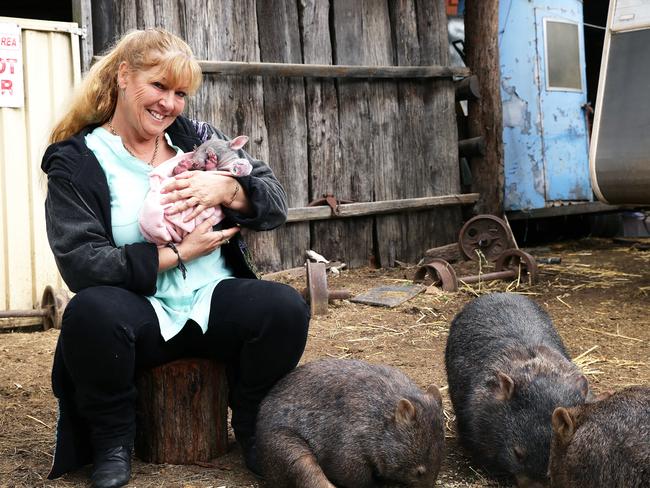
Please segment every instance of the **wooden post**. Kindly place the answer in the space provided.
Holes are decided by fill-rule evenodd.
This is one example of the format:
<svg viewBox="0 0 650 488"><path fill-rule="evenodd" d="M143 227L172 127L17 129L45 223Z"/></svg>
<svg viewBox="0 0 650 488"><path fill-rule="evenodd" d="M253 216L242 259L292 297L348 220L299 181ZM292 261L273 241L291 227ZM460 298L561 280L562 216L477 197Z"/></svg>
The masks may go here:
<svg viewBox="0 0 650 488"><path fill-rule="evenodd" d="M227 428L227 384L224 366L214 360L204 359L183 359L154 368L140 371L137 375L136 382L138 392L137 407L137 423L135 449L136 455L145 462L179 464L192 464L198 461L206 462L226 452L228 443Z"/></svg>
<svg viewBox="0 0 650 488"><path fill-rule="evenodd" d="M73 20L78 24L80 28L85 29L85 34L80 41L81 65L82 73L86 73L90 68L93 55L93 32L91 6L90 0L73 0L72 2Z"/></svg>
<svg viewBox="0 0 650 488"><path fill-rule="evenodd" d="M470 100L468 117L469 137L483 137L486 144L486 155L480 158L472 158L470 162L472 173L472 192L480 193L480 198L475 209L476 213L501 215L503 211L504 181L502 132L503 134L502 107L500 95L500 75L498 41L498 0L467 0L465 10L465 40L466 62L472 73L477 75L479 81L481 98L478 102Z"/></svg>

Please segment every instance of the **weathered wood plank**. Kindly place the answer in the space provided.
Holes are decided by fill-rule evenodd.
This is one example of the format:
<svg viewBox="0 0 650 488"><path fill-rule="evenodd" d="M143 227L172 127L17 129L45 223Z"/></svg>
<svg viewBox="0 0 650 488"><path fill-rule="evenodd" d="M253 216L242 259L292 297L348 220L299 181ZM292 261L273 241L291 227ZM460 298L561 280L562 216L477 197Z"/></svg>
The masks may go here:
<svg viewBox="0 0 650 488"><path fill-rule="evenodd" d="M309 202L308 177L307 122L305 116L305 100L304 83L302 79L272 77L263 79L265 117L269 140L269 161L272 165L275 173L287 192L289 206L304 205ZM261 59L265 62L281 62L294 63L302 61L301 48L298 27L298 11L296 3L282 0L265 0L257 3L257 16L261 19L274 19L259 23L259 39ZM298 265L304 263L304 251L310 247L309 223L296 223L276 230L271 234L273 241L265 239L265 246L275 245L279 258L278 262L268 263L261 267L266 270Z"/></svg>
<svg viewBox="0 0 650 488"><path fill-rule="evenodd" d="M137 0L122 0L120 1L114 0L115 26L114 34L111 39L111 42L120 38L124 34L130 30L138 28L137 21Z"/></svg>
<svg viewBox="0 0 650 488"><path fill-rule="evenodd" d="M457 136L454 115L454 88L451 80L398 81L400 130L396 142L400 156L400 180L393 180L393 198L408 198L459 193ZM390 3L395 39L396 61L401 65L447 63L446 16L442 0L410 0ZM388 262L392 265L394 258L408 262L416 261L425 249L453 240L460 220L460 209L451 207L400 216L395 236L390 234L378 239L386 248L381 256L388 254Z"/></svg>
<svg viewBox="0 0 650 488"><path fill-rule="evenodd" d="M350 198L350 180L344 180L345 176L339 138L339 107L335 81L326 79L306 79L305 84L308 128L310 202L326 194L333 194L343 198ZM304 63L320 63L329 64L333 63L332 42L330 34L330 18L331 6L329 0L301 0L300 17L300 31L302 36L303 56ZM314 222L311 226L311 243L310 248L331 259L338 259L348 262L347 239L343 236L356 230L349 222L331 221L329 222Z"/></svg>
<svg viewBox="0 0 650 488"><path fill-rule="evenodd" d="M104 53L111 42L116 33L116 27L112 20L115 18L115 10L113 0L92 0L91 9L93 45L93 55L99 55ZM110 23L107 19L111 19Z"/></svg>
<svg viewBox="0 0 650 488"><path fill-rule="evenodd" d="M337 197L358 201L374 201L374 167L377 163L374 159L375 155L371 147L372 142L378 135L372 119L371 100L377 100L377 87L372 88L366 80L341 79L337 81L339 120L339 137L342 162L339 175L334 176L338 181ZM366 0L333 0L332 5L334 46L333 59L334 64L369 65L367 53L372 49L372 42L368 34L369 26L365 24ZM330 259L336 258L346 262L351 267L357 267L376 262L373 246L373 218L362 217L346 221L339 236L342 255L326 256Z"/></svg>
<svg viewBox="0 0 650 488"><path fill-rule="evenodd" d="M72 11L73 21L77 23L80 28L86 29L86 36L80 40L81 69L83 73L87 72L91 64L93 53L93 31L91 11L91 4L90 0L74 0L71 2L72 6Z"/></svg>
<svg viewBox="0 0 650 488"><path fill-rule="evenodd" d="M404 160L398 145L398 136L404 130L399 118L399 112L397 83L388 80L378 83L374 82L370 84L369 103L371 107L371 149L374 162L373 182L374 200L382 200L393 199L407 196L404 178ZM364 55L370 64L395 64L394 56L395 52L391 32L391 21L387 2L368 1L364 5L364 20L368 36L367 41L362 43L365 49ZM380 266L393 266L396 259L402 259L398 249L410 240L410 235L402 232L402 222L406 215L387 215L375 217L375 255Z"/></svg>
<svg viewBox="0 0 650 488"><path fill-rule="evenodd" d="M430 197L406 198L391 200L342 204L338 206L339 214L334 214L329 206L298 207L289 209L288 222L293 222L328 219L356 217L413 211L420 211L438 207L464 205L473 204L478 200L479 194L473 193L469 194L445 195Z"/></svg>
<svg viewBox="0 0 650 488"><path fill-rule="evenodd" d="M243 62L260 62L260 56L256 0L223 0L219 2L187 1L183 16L187 26L186 38L193 38L192 46L198 58ZM228 135L233 136L244 134L250 136L250 141L244 149L255 157L269 163L274 170L278 162L270 160L268 135L264 111L264 93L262 79L247 79L236 77L225 77L209 74L204 76L203 86L191 105L189 113L201 120L211 121ZM245 230L243 233L261 270L281 269L283 259L277 231L260 233Z"/></svg>
<svg viewBox="0 0 650 488"><path fill-rule="evenodd" d="M269 62L253 63L242 63L211 60L198 60L203 72L222 75L249 76L309 77L316 78L367 78L371 79L384 78L394 79L405 78L449 78L459 76L468 76L470 72L469 68L449 66L360 66L319 64L273 63ZM319 2L319 8L328 4Z"/></svg>

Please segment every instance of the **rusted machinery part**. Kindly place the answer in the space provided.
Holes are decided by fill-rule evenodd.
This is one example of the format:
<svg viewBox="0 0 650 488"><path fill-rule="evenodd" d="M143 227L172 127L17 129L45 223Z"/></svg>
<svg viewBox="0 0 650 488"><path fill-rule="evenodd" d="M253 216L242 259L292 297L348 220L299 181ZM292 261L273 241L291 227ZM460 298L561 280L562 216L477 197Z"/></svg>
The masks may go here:
<svg viewBox="0 0 650 488"><path fill-rule="evenodd" d="M41 301L41 308L37 309L23 310L12 310L0 311L0 318L4 319L25 318L33 317L37 318L43 317L43 330L47 330L53 327L60 330L63 313L70 299L70 295L66 290L60 289L55 289L49 285L44 289Z"/></svg>
<svg viewBox="0 0 650 488"><path fill-rule="evenodd" d="M307 261L307 274L306 272L307 287L306 291L310 306L312 315L319 315L327 313L328 305L328 297L327 282L325 264Z"/></svg>
<svg viewBox="0 0 650 488"><path fill-rule="evenodd" d="M519 268L521 265L521 275L526 276L527 274L530 283L536 283L538 278L538 268L535 258L531 255L518 249L507 249L499 256L495 263L495 269L498 271L513 270L515 279L519 273Z"/></svg>
<svg viewBox="0 0 650 488"><path fill-rule="evenodd" d="M432 261L419 267L415 274L413 279L414 283L421 283L433 285L440 285L443 291L458 291L458 282L456 274L451 264L444 260L439 258L434 258Z"/></svg>
<svg viewBox="0 0 650 488"><path fill-rule="evenodd" d="M467 221L460 230L458 242L461 254L467 259L474 261L478 261L480 257L478 252L482 253L489 262L494 262L506 250L514 247L511 233L506 223L501 219L495 216L487 214L482 214L474 217Z"/></svg>
<svg viewBox="0 0 650 488"><path fill-rule="evenodd" d="M336 299L346 299L351 298L352 294L347 290L329 290L327 282L327 271L326 264L307 261L307 270L306 275L307 287L302 293L309 302L312 315L322 315L327 313L329 302Z"/></svg>
<svg viewBox="0 0 650 488"><path fill-rule="evenodd" d="M41 308L44 312L43 323L43 330L47 330L51 328L61 329L62 317L66 307L70 300L70 295L65 289L56 289L49 285L44 288L44 290L41 301Z"/></svg>

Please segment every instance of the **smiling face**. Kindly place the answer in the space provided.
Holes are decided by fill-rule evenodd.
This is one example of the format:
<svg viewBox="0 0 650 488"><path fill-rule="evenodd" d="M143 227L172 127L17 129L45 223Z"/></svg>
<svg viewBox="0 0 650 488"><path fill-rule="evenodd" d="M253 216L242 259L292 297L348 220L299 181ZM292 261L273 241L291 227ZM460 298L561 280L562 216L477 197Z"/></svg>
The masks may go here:
<svg viewBox="0 0 650 488"><path fill-rule="evenodd" d="M118 98L115 117L120 119L123 133L127 131L136 139L147 140L158 136L172 124L175 119L184 109L188 87L181 81L171 79L158 67L138 71L130 70L124 61L120 66L118 74L118 83L123 92Z"/></svg>

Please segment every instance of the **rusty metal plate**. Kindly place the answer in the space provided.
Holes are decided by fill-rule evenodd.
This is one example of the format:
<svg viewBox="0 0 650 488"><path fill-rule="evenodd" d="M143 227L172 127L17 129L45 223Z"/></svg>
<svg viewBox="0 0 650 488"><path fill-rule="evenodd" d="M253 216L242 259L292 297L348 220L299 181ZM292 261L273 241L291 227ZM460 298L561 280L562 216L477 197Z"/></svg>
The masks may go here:
<svg viewBox="0 0 650 488"><path fill-rule="evenodd" d="M397 306L414 297L425 290L427 286L420 284L407 284L403 285L389 285L376 287L351 299L352 302L360 303L370 305L383 306L391 308Z"/></svg>

